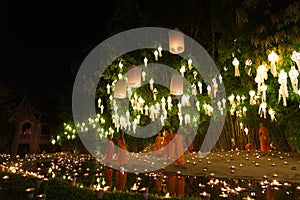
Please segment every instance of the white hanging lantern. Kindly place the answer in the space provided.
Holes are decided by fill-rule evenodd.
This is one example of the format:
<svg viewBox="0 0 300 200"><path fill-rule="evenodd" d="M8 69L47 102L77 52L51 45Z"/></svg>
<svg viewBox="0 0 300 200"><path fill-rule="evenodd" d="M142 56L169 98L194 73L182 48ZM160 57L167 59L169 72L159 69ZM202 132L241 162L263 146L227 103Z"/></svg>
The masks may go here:
<svg viewBox="0 0 300 200"><path fill-rule="evenodd" d="M178 54L183 52L184 50L184 34L181 32L176 28L175 29L168 32L169 40L169 51L173 54Z"/></svg>
<svg viewBox="0 0 300 200"><path fill-rule="evenodd" d="M273 50L268 56L268 59L271 63L271 72L274 77L278 76L277 75L276 65L275 62L277 62L279 57L278 56Z"/></svg>
<svg viewBox="0 0 300 200"><path fill-rule="evenodd" d="M175 95L182 95L183 93L183 81L181 75L177 74L174 74L172 77L170 85L170 94Z"/></svg>
<svg viewBox="0 0 300 200"><path fill-rule="evenodd" d="M296 62L296 63L298 67L299 72L300 70L300 53L299 52L293 51L292 58L293 61Z"/></svg>
<svg viewBox="0 0 300 200"><path fill-rule="evenodd" d="M281 70L278 77L278 81L280 85L279 94L278 102L279 100L280 102L281 96L283 99L283 105L286 106L287 106L288 89L287 88L287 73L283 70Z"/></svg>
<svg viewBox="0 0 300 200"><path fill-rule="evenodd" d="M118 98L123 99L121 98L126 98L126 80L118 80L115 86L114 91L114 97L116 98Z"/></svg>
<svg viewBox="0 0 300 200"><path fill-rule="evenodd" d="M134 65L129 67L127 72L128 82L128 87L135 88L137 88L141 86L141 79L142 69Z"/></svg>
<svg viewBox="0 0 300 200"><path fill-rule="evenodd" d="M232 62L233 66L234 64L235 70L235 75L233 76L237 77L240 76L239 67L239 61L235 56Z"/></svg>
<svg viewBox="0 0 300 200"><path fill-rule="evenodd" d="M294 64L292 67L291 65L291 70L289 72L289 76L291 81L292 87L294 92L297 93L298 91L298 80L299 72L296 70Z"/></svg>

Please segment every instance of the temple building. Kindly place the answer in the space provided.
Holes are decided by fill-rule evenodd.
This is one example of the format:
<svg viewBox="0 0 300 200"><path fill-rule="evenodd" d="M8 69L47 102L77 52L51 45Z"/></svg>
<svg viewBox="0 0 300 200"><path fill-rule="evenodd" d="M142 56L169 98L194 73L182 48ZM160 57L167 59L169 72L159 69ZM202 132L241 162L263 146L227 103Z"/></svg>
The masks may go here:
<svg viewBox="0 0 300 200"><path fill-rule="evenodd" d="M42 112L36 105L37 104L32 105L29 101L27 97L24 98L19 105L18 105L14 114L10 117L8 121L13 124L15 128L13 140L11 147L11 153L15 154L36 153L51 152L53 148L53 146L50 142L51 133L52 135L58 128L59 124L57 118L52 114L46 112Z"/></svg>

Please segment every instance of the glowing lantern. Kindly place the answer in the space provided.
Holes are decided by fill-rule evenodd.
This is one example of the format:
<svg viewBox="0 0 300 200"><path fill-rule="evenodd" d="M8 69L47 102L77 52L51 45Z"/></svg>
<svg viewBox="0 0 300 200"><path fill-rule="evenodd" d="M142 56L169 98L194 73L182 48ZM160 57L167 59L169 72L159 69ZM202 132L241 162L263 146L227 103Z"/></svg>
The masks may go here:
<svg viewBox="0 0 300 200"><path fill-rule="evenodd" d="M126 98L126 80L118 80L115 86L114 93L114 97L117 98L121 98L119 99Z"/></svg>
<svg viewBox="0 0 300 200"><path fill-rule="evenodd" d="M289 76L291 81L292 87L294 92L297 93L298 91L298 79L299 73L295 68L295 66L291 66L291 70L289 72Z"/></svg>
<svg viewBox="0 0 300 200"><path fill-rule="evenodd" d="M300 70L299 71L300 68L300 53L299 53L295 51L293 51L292 58L293 61L296 62L296 63L298 67L299 72Z"/></svg>
<svg viewBox="0 0 300 200"><path fill-rule="evenodd" d="M170 87L170 94L175 95L182 95L183 93L183 81L181 75L177 74L176 74L174 75L173 75L171 80Z"/></svg>
<svg viewBox="0 0 300 200"><path fill-rule="evenodd" d="M236 78L238 76L240 76L239 67L238 69L239 65L239 61L235 56L232 62L232 63L235 67L235 74Z"/></svg>
<svg viewBox="0 0 300 200"><path fill-rule="evenodd" d="M176 28L175 29L168 32L169 40L169 51L173 54L178 54L183 52L184 50L184 34L181 32Z"/></svg>
<svg viewBox="0 0 300 200"><path fill-rule="evenodd" d="M278 80L278 81L280 85L279 94L279 102L281 97L283 98L283 105L286 106L287 106L286 98L288 97L287 82L287 73L283 70L282 69L279 75Z"/></svg>
<svg viewBox="0 0 300 200"><path fill-rule="evenodd" d="M128 69L127 73L128 81L128 87L135 88L137 88L141 86L141 79L142 69L136 66L130 66Z"/></svg>
<svg viewBox="0 0 300 200"><path fill-rule="evenodd" d="M275 78L277 75L277 74L275 62L278 61L278 55L273 51L268 55L268 59L271 63L271 72Z"/></svg>

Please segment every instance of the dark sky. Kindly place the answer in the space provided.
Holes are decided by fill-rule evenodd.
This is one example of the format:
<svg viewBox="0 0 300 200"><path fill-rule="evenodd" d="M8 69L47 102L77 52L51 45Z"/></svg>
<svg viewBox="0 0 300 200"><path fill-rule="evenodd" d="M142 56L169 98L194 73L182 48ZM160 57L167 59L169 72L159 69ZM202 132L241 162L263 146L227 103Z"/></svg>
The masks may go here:
<svg viewBox="0 0 300 200"><path fill-rule="evenodd" d="M109 5L105 6L102 1L62 1L58 0L52 1L42 1L10 0L0 6L1 10L1 42L1 54L2 60L0 70L0 82L11 89L30 95L45 97L54 96L63 92L68 85L72 87L75 76L70 69L72 62L77 58L81 56L84 49L89 45L95 46L106 39L106 33L105 24L109 21L113 14L114 8L112 1L106 1Z"/></svg>

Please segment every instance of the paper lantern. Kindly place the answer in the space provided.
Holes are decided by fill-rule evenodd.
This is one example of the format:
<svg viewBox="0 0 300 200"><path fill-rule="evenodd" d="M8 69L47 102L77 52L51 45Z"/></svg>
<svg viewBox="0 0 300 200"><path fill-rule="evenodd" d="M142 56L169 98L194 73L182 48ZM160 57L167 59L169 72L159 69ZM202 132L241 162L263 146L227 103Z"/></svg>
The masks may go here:
<svg viewBox="0 0 300 200"><path fill-rule="evenodd" d="M133 66L128 67L127 73L128 83L128 87L135 88L137 88L141 86L142 69L143 68L140 68L136 66L132 65Z"/></svg>
<svg viewBox="0 0 300 200"><path fill-rule="evenodd" d="M174 75L173 75L171 80L170 87L170 94L175 95L182 95L183 93L183 80L181 76L182 75L176 74Z"/></svg>
<svg viewBox="0 0 300 200"><path fill-rule="evenodd" d="M117 98L121 98L119 99L126 98L126 80L118 80L116 83L114 90L114 97Z"/></svg>
<svg viewBox="0 0 300 200"><path fill-rule="evenodd" d="M178 54L183 52L184 50L184 34L181 32L176 28L175 29L168 32L169 40L169 51L173 54Z"/></svg>

